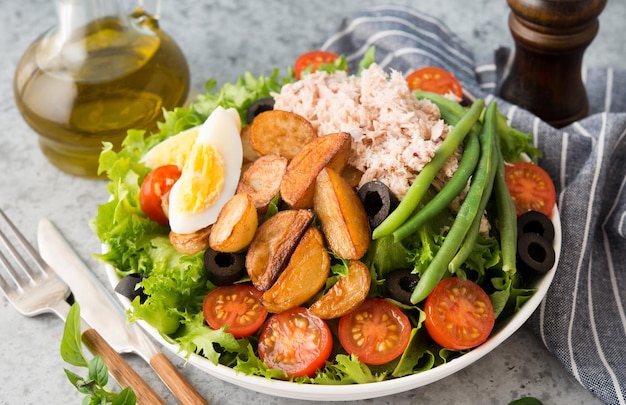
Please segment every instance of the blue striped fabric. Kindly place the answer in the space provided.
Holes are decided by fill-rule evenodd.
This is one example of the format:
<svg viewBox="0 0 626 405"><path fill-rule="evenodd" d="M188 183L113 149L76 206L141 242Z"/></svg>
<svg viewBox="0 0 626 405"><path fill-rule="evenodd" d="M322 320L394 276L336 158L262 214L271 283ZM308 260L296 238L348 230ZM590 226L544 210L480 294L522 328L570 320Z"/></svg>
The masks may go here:
<svg viewBox="0 0 626 405"><path fill-rule="evenodd" d="M356 71L358 62L371 45L376 45L376 61L385 68L407 73L420 66L435 65L452 71L470 94L488 101L495 99L513 126L534 135L536 144L545 154L540 163L551 175L557 188L563 235L561 257L553 283L545 299L528 323L538 337L580 383L607 404L626 404L626 192L626 93L623 86L626 81L626 72L600 68L584 70L583 76L589 96L590 116L559 130L548 125L532 114L494 96L511 52L507 49L497 49L484 60L476 61L471 50L439 20L404 6L381 6L361 11L344 18L337 32L326 41L322 48L347 56L352 71Z"/></svg>

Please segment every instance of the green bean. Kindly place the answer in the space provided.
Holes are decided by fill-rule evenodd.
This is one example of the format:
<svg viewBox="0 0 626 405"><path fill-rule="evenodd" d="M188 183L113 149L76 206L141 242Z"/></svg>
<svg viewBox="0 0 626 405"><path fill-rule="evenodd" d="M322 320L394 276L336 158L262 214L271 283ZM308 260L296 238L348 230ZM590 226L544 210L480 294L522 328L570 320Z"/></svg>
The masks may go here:
<svg viewBox="0 0 626 405"><path fill-rule="evenodd" d="M500 241L502 260L502 270L512 276L516 271L517 245L517 215L515 206L505 182L504 165L504 161L498 137L496 139L497 164L494 189L495 189L496 204L497 210L498 226L500 233Z"/></svg>
<svg viewBox="0 0 626 405"><path fill-rule="evenodd" d="M440 248L431 262L421 276L411 296L411 302L416 304L424 300L430 293L448 270L448 265L458 251L466 235L473 220L479 213L479 205L487 183L495 168L494 145L495 119L492 124L483 125L479 138L481 142L481 157L475 170L469 190ZM494 102L488 106L486 117L493 117L497 108Z"/></svg>
<svg viewBox="0 0 626 405"><path fill-rule="evenodd" d="M498 220L498 226L500 233L500 241L504 271L510 274L516 273L517 235L517 218L514 204L504 180L504 148L511 153L517 153L518 148L514 143L523 141L527 142L532 136L509 126L506 118L498 110L496 117L497 136L495 138L498 161L494 187L495 191ZM438 106L445 119L454 119L454 117L448 118L447 114L457 115L463 113L463 107L456 103L438 94L417 91L415 95L419 98L428 98ZM530 146L523 150L534 161L542 154L539 150ZM453 269L458 268L458 261L462 260L462 255L456 255L460 257L454 259Z"/></svg>
<svg viewBox="0 0 626 405"><path fill-rule="evenodd" d="M457 125L458 122L466 112L463 108L461 113L450 110L447 105L441 105L435 102L434 104L439 108L441 118L447 123L451 125ZM480 122L477 122L474 128L480 129Z"/></svg>
<svg viewBox="0 0 626 405"><path fill-rule="evenodd" d="M502 113L498 112L497 116L498 136L501 143L500 149L504 159L511 162L520 160L520 153L523 152L534 162L542 156L542 152L532 144L532 135L528 134L510 126L506 117ZM461 116L464 112L464 107L457 103L445 97L435 93L420 91L414 91L414 95L418 98L423 99L428 99L439 107L443 118L447 121L449 115L454 115Z"/></svg>
<svg viewBox="0 0 626 405"><path fill-rule="evenodd" d="M433 93L421 91L415 91L414 95L419 98L427 98L439 108L442 120L451 125L457 125L461 118L466 114L467 110L462 105L436 93ZM483 118L481 117L474 125L471 130L475 132L477 136L481 132Z"/></svg>
<svg viewBox="0 0 626 405"><path fill-rule="evenodd" d="M478 119L484 107L484 101L479 99L472 106L469 110L451 131L436 151L431 161L427 163L414 180L405 196L395 210L377 227L373 231L372 238L375 239L390 235L405 222L417 207L423 197L429 188L434 178L450 156L459 146L464 140L470 130Z"/></svg>
<svg viewBox="0 0 626 405"><path fill-rule="evenodd" d="M480 151L480 144L476 132L472 130L467 137L464 152L460 163L455 173L438 193L426 204L420 209L406 222L393 232L394 240L397 242L414 233L418 228L440 212L451 203L454 198L458 196L465 187L476 166L479 159Z"/></svg>
<svg viewBox="0 0 626 405"><path fill-rule="evenodd" d="M451 273L455 273L468 258L475 247L477 238L479 233L484 211L492 194L497 167L496 165L487 183L485 191L481 198L478 214L474 219L466 236L464 241L459 250L449 264L448 269ZM498 144L498 135L499 127L497 117L487 116L486 115L484 125L494 125L492 129L495 133L494 137L493 147L496 148ZM494 156L496 157L497 150L494 150ZM499 114L495 108L496 114L497 116Z"/></svg>
<svg viewBox="0 0 626 405"><path fill-rule="evenodd" d="M463 242L460 248L448 265L448 269L451 273L455 273L459 268L468 258L475 247L477 238L479 233L484 211L491 196L494 184L494 178L496 174L497 166L491 172L487 181L484 192L479 203L478 213L472 222ZM487 118L484 125L491 125Z"/></svg>
<svg viewBox="0 0 626 405"><path fill-rule="evenodd" d="M439 94L430 92L422 91L417 90L412 93L418 98L423 99L425 98L436 104L440 109L444 109L458 116L464 116L465 108L460 104Z"/></svg>

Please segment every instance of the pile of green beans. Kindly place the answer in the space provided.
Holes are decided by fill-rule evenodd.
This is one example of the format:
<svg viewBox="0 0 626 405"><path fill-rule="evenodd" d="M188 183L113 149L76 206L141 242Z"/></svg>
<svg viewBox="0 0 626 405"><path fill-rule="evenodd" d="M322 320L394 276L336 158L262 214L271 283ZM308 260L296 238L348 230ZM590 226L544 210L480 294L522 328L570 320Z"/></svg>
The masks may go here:
<svg viewBox="0 0 626 405"><path fill-rule="evenodd" d="M449 205L469 183L469 187L454 220L433 260L423 272L411 296L411 302L416 304L424 300L442 278L455 273L468 258L475 246L483 216L489 200L493 197L498 212L497 216L503 267L503 271L513 274L515 270L517 229L517 220L514 206L504 180L504 164L498 132L499 113L496 102L491 102L486 108L483 100L476 100L468 110L459 104L436 94L424 92L414 92L418 98L428 98L439 107L443 119L454 127L433 158L418 175L404 198L394 212L373 231L373 239L393 235L395 241L399 241L412 234ZM464 142L464 153L457 170L450 180L428 203L418 209L421 200L431 186L432 181L451 154L459 147ZM445 144L452 136L453 140Z"/></svg>

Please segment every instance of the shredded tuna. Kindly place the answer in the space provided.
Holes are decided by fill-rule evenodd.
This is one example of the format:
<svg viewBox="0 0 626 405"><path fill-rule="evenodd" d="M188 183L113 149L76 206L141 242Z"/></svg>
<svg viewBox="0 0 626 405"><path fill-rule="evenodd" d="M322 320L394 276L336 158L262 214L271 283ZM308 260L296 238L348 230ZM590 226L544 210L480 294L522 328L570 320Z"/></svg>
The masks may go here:
<svg viewBox="0 0 626 405"><path fill-rule="evenodd" d="M403 198L415 177L430 160L441 143L445 139L451 128L441 120L439 108L428 100L418 100L412 95L401 72L392 71L388 76L379 65L373 64L358 77L341 72L334 73L316 72L295 83L283 86L280 94L275 94L275 109L285 110L297 113L309 120L320 136L341 131L350 133L353 139L349 164L363 172L360 185L372 180L383 181L399 199ZM457 169L461 154L459 150L448 160L433 184L439 189Z"/></svg>

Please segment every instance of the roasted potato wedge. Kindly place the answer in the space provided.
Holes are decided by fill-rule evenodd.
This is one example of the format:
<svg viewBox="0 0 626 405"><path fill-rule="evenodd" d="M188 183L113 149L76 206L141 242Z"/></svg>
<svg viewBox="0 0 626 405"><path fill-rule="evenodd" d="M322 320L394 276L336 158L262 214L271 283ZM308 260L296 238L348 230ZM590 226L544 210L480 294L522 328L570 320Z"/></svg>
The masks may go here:
<svg viewBox="0 0 626 405"><path fill-rule="evenodd" d="M303 117L295 113L279 110L269 110L262 113L255 117L251 125L250 134L250 143L255 152L260 155L265 155L275 153L290 159L294 157L299 150L305 145L317 138L317 134L310 122Z"/></svg>
<svg viewBox="0 0 626 405"><path fill-rule="evenodd" d="M314 214L309 210L286 210L277 213L259 226L246 254L246 269L254 286L261 291L265 291L271 287L287 264L295 248L303 235L313 220Z"/></svg>
<svg viewBox="0 0 626 405"><path fill-rule="evenodd" d="M259 155L252 147L250 139L251 125L247 125L242 128L241 137L243 153L243 157L244 163L254 162L259 156Z"/></svg>
<svg viewBox="0 0 626 405"><path fill-rule="evenodd" d="M309 309L311 313L323 319L331 319L338 318L348 313L357 307L360 303L364 301L368 294L370 289L371 279L370 271L366 265L360 261L356 260L351 260L348 269L348 275L339 279L326 293L326 294L312 304Z"/></svg>
<svg viewBox="0 0 626 405"><path fill-rule="evenodd" d="M344 178L348 183L352 187L356 189L359 185L363 174L360 170L353 166L348 164L341 173Z"/></svg>
<svg viewBox="0 0 626 405"><path fill-rule="evenodd" d="M216 251L230 253L239 251L247 247L253 239L258 226L258 217L257 210L250 195L244 193L240 193L233 196L224 206L221 210L216 221L213 225L209 238L209 244L212 249Z"/></svg>
<svg viewBox="0 0 626 405"><path fill-rule="evenodd" d="M284 157L277 154L270 154L258 158L244 173L238 185L237 192L249 194L252 198L254 204L260 214L265 213L270 202L280 192L280 186L283 176L286 171L288 160Z"/></svg>
<svg viewBox="0 0 626 405"><path fill-rule="evenodd" d="M324 244L323 238L319 230L314 227L309 227L295 249L287 265L271 288L262 295L261 302L269 312L278 313L301 305L316 295L325 284L330 271L330 256Z"/></svg>
<svg viewBox="0 0 626 405"><path fill-rule="evenodd" d="M329 168L324 168L317 177L314 190L314 209L319 218L322 229L331 250L344 259L360 259L366 252L369 246L371 237L369 222L364 208L355 191L339 173Z"/></svg>
<svg viewBox="0 0 626 405"><path fill-rule="evenodd" d="M342 132L323 136L318 138L304 146L294 158L290 161L280 187L281 197L287 204L297 208L312 208L314 188L317 176L323 168L328 167L338 172L342 171L347 163L351 148L351 136L347 133Z"/></svg>
<svg viewBox="0 0 626 405"><path fill-rule="evenodd" d="M209 246L209 236L213 227L211 225L193 233L187 234L181 234L170 231L169 236L170 241L176 250L181 254L194 255L208 248Z"/></svg>

